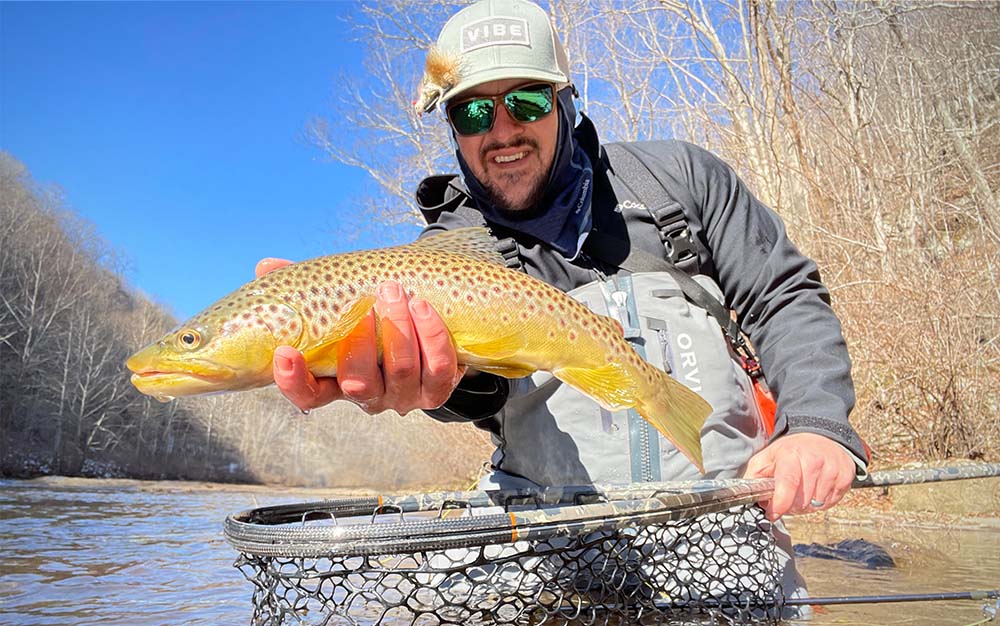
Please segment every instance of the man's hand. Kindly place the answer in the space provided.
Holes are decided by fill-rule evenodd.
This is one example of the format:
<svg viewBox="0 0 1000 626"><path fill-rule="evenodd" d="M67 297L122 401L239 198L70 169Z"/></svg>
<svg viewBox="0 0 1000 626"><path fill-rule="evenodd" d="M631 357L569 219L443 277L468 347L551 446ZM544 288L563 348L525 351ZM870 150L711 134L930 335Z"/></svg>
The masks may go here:
<svg viewBox="0 0 1000 626"><path fill-rule="evenodd" d="M301 353L291 346L279 346L274 353L273 371L276 385L286 397L301 410L309 410L339 399L350 400L372 415L390 409L403 414L415 409L435 408L444 404L465 372L465 367L457 365L457 355L446 326L430 304L420 299L409 300L398 282L386 281L377 288L375 307L350 335L338 344L338 376L334 378L316 378L309 371ZM285 259L262 259L256 266L257 277L291 263ZM375 315L380 319L384 362L379 366Z"/></svg>
<svg viewBox="0 0 1000 626"><path fill-rule="evenodd" d="M812 433L796 433L780 437L751 458L745 473L746 478L773 477L775 482L774 494L766 504L766 517L773 522L786 514L797 514L829 509L840 501L850 488L855 476L856 464L842 446L824 436Z"/></svg>

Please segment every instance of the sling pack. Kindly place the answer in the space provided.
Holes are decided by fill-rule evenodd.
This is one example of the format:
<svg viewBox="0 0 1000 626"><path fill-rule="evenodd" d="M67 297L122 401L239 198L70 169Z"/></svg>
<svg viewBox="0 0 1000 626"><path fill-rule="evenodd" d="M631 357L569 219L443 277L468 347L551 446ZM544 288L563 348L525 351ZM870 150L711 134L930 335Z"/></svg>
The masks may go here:
<svg viewBox="0 0 1000 626"><path fill-rule="evenodd" d="M615 173L633 192L651 214L666 252L666 258L658 257L630 245L628 257L617 265L633 273L656 271L669 273L688 299L705 310L718 322L734 351L739 356L743 369L751 379L757 404L768 436L774 432L776 417L776 402L766 385L756 352L730 312L690 275L698 273L697 249L691 237L681 205L675 198L688 198L687 190L672 192L662 180L656 177L626 144L615 143L604 146L608 156L614 155ZM608 251L621 248L624 243L602 232L593 229L588 236L585 246L590 256L603 260L611 256Z"/></svg>

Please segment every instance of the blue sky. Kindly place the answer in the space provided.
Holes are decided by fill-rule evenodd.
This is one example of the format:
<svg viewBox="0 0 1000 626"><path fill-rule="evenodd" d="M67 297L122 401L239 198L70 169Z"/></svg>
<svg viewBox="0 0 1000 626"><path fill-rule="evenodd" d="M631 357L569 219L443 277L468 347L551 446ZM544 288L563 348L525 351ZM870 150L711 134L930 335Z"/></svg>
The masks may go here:
<svg viewBox="0 0 1000 626"><path fill-rule="evenodd" d="M322 152L302 138L309 119L329 113L338 74L362 72L360 53L343 18L356 9L348 2L248 3L0 3L0 147L24 163L39 184L61 186L69 208L96 225L99 233L123 258L128 282L184 319L252 278L255 262L265 255L299 259L371 246L371 232L361 228L351 197L362 192L366 177L361 171L327 161ZM412 240L417 228L400 227L396 241Z"/></svg>

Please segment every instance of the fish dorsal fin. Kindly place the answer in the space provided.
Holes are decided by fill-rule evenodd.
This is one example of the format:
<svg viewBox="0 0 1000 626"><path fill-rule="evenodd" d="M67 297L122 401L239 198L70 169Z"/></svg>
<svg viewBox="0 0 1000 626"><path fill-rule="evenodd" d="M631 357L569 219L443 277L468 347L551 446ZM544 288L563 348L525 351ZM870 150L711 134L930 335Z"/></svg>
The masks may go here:
<svg viewBox="0 0 1000 626"><path fill-rule="evenodd" d="M505 260L496 247L497 240L492 236L488 228L483 226L474 226L439 232L423 237L403 247L427 250L436 250L465 256L478 260L506 266Z"/></svg>

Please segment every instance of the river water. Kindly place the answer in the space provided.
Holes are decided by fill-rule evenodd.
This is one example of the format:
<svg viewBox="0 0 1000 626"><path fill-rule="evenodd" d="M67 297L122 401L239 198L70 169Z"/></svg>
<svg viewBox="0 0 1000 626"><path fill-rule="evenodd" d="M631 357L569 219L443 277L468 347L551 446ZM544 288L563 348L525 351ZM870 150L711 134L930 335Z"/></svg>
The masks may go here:
<svg viewBox="0 0 1000 626"><path fill-rule="evenodd" d="M236 554L222 536L222 520L231 513L264 505L324 499L338 494L317 491L301 492L202 484L56 478L25 481L0 479L0 625L83 625L90 624L144 626L249 623L251 586L232 565ZM835 542L845 538L863 538L885 547L899 564L895 569L869 570L854 564L815 558L802 558L800 564L813 596L833 596L918 593L996 589L1000 583L1000 531L886 527L793 525L796 541ZM970 625L983 619L983 601L952 601L931 603L836 606L819 609L811 624L876 624L917 626Z"/></svg>

